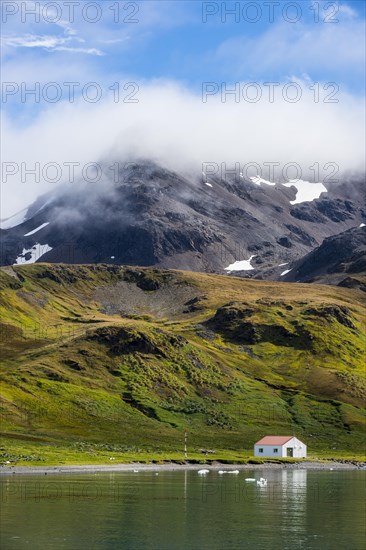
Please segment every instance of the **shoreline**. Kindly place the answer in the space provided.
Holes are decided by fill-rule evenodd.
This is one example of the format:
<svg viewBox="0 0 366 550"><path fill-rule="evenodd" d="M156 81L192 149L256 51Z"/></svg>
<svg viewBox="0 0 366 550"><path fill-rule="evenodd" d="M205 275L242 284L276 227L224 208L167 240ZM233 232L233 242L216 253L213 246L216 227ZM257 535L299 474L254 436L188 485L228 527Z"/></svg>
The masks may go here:
<svg viewBox="0 0 366 550"><path fill-rule="evenodd" d="M212 471L223 470L227 471L232 470L247 470L296 469L319 470L366 470L366 463L340 462L335 461L323 462L315 462L305 461L303 462L286 464L282 463L244 464L226 464L218 462L213 464L178 464L174 463L156 464L135 463L127 464L121 463L117 464L53 466L0 466L0 475L22 475L26 474L31 475L39 474L43 475L54 474L83 474L106 473L130 473L138 470L138 473L146 472L181 471L189 470L194 471L205 469Z"/></svg>

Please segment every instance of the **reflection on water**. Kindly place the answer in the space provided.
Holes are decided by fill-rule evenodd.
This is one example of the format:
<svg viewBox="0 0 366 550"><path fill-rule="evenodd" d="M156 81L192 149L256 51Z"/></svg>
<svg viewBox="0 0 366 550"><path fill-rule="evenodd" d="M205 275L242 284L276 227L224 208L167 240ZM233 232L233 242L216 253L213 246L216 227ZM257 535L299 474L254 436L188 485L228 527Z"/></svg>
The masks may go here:
<svg viewBox="0 0 366 550"><path fill-rule="evenodd" d="M153 550L272 550L365 550L365 471L264 470L260 471L241 471L239 475L220 475L215 470L201 477L195 471L145 472L134 473L42 476L14 476L1 477L1 548L8 550L40 549L53 550L100 550L104 549ZM247 477L268 479L267 487L259 487L256 482L245 482Z"/></svg>

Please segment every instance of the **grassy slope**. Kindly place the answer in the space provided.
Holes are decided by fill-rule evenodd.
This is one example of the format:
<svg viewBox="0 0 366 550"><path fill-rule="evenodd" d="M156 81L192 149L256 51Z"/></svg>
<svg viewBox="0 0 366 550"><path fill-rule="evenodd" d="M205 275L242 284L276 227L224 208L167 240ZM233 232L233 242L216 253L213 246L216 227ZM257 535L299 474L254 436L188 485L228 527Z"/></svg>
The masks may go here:
<svg viewBox="0 0 366 550"><path fill-rule="evenodd" d="M312 456L360 456L366 419L363 409L365 386L362 291L315 285L284 284L194 273L109 267L37 265L0 270L2 363L1 367L2 461L33 464L52 463L104 462L113 457L119 460L182 459L184 429L188 430L189 457L195 459L243 459L251 455L253 442L265 434L295 434L307 443ZM216 452L204 455L202 449Z"/></svg>

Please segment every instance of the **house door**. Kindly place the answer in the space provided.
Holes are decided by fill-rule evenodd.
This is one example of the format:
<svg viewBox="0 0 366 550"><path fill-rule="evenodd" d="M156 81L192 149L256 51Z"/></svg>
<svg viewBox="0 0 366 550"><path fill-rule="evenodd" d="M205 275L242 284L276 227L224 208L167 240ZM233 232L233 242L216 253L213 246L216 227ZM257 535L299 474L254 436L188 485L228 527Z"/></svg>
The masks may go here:
<svg viewBox="0 0 366 550"><path fill-rule="evenodd" d="M293 457L293 448L287 448L287 457Z"/></svg>

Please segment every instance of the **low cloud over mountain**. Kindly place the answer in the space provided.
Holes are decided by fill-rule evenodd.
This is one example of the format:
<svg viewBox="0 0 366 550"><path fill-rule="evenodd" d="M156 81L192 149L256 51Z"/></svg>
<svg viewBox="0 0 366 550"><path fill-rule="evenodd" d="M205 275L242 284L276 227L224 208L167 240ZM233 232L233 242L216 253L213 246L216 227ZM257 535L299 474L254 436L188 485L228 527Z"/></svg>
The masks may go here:
<svg viewBox="0 0 366 550"><path fill-rule="evenodd" d="M322 243L323 239L364 223L366 219L361 180L344 181L342 185L321 186L302 181L285 184L268 182L259 178L247 178L243 175L229 174L224 178L219 174L206 174L188 177L177 171L171 171L147 160L125 164L120 163L117 173L110 172L108 163L102 164L102 181L100 185L79 181L42 197L17 217L9 220L3 226L1 260L2 264L31 263L35 261L77 263L108 263L157 266L202 271L230 272L263 278L281 276L289 263L299 259Z"/></svg>

